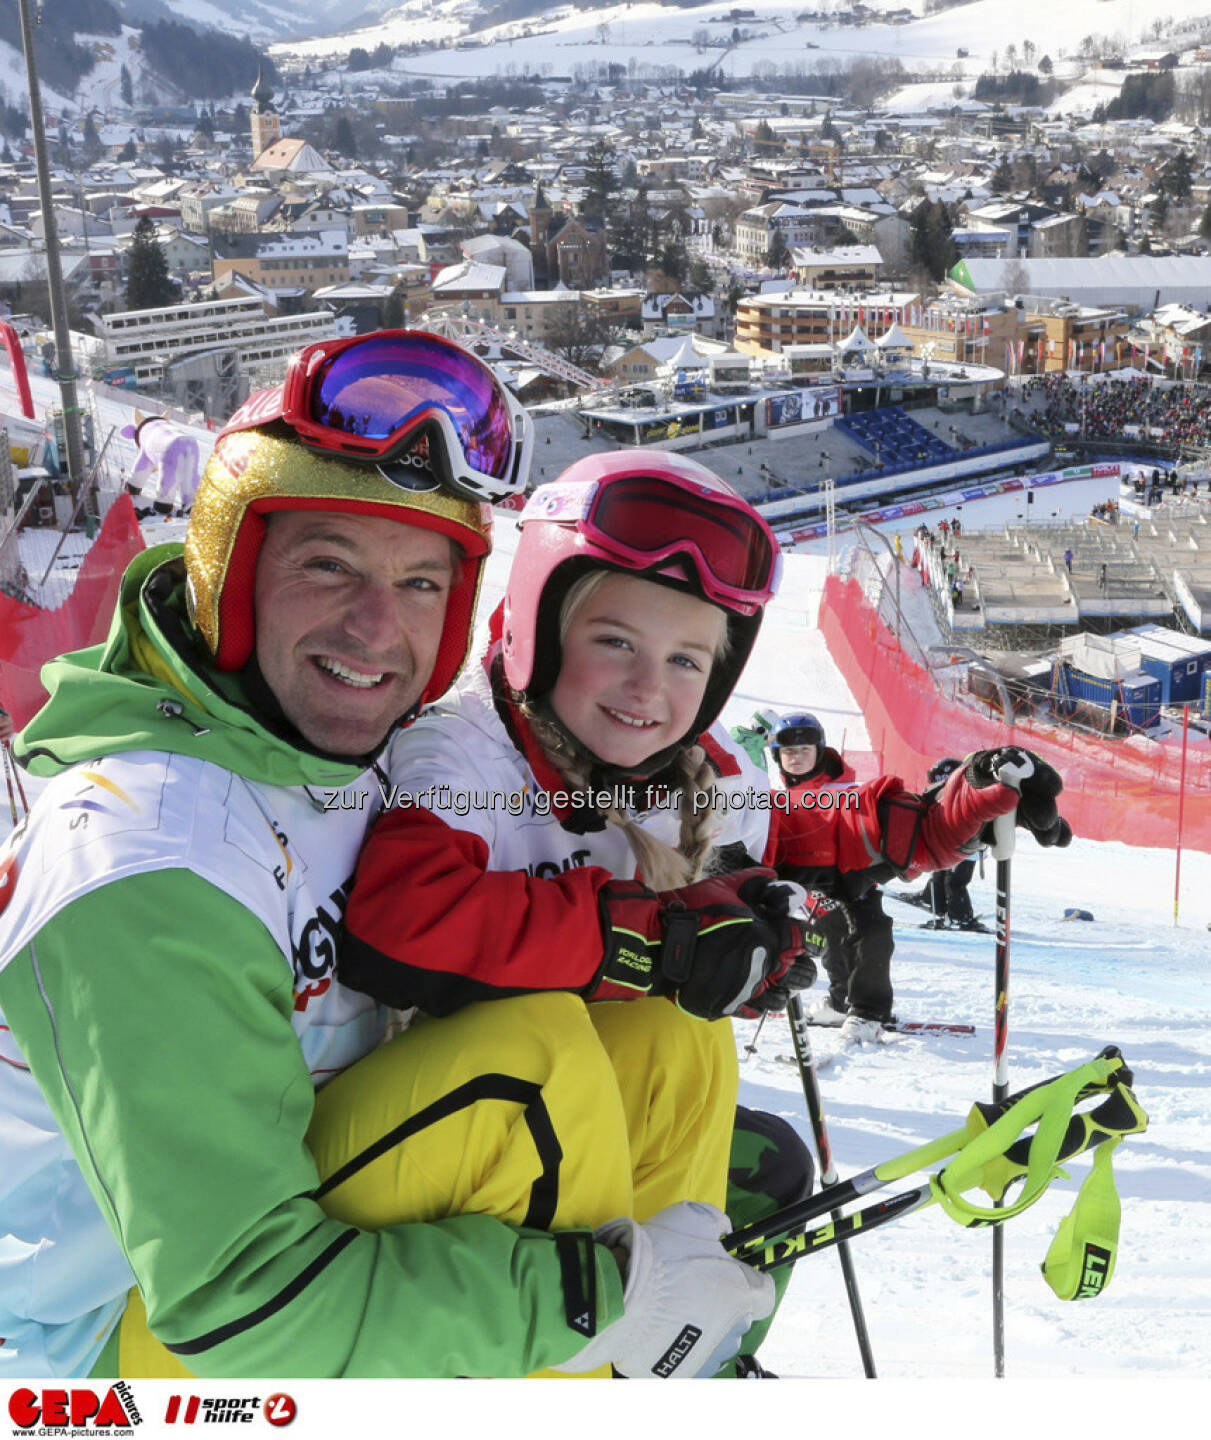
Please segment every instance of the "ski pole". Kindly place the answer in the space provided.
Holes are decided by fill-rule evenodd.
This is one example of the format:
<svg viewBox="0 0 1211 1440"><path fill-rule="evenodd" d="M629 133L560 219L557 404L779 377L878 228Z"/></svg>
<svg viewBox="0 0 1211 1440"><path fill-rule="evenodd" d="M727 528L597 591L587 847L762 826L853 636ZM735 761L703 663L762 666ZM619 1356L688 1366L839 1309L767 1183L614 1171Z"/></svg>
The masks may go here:
<svg viewBox="0 0 1211 1440"><path fill-rule="evenodd" d="M813 1230L795 1230L733 1247L730 1235L723 1242L739 1260L765 1272L844 1243L938 1201L946 1205L942 1183L948 1173L944 1170L926 1182ZM1146 1118L1132 1095L1128 1101L1116 1093L1090 1114L1074 1116L1058 1159L1066 1160L1106 1142L1146 1128ZM997 1229L1008 1219L1035 1202L1044 1185L1006 1211L1002 1205L981 1213L969 1207L967 1217L948 1209L952 1218L967 1226L990 1225Z"/></svg>
<svg viewBox="0 0 1211 1440"><path fill-rule="evenodd" d="M17 812L16 800L14 794L14 781L16 785L16 793L20 798L23 816L28 814L28 805L17 768L12 758L9 740L5 739L1 743L3 750L3 761L12 823L15 828L20 819Z"/></svg>
<svg viewBox="0 0 1211 1440"><path fill-rule="evenodd" d="M948 1171L967 1155L963 1174L975 1167L977 1183L988 1169L988 1186L1003 1187L1025 1173L1028 1187L1009 1213L1016 1214L1034 1202L1053 1177L1055 1161L1067 1159L1104 1140L1143 1130L1147 1121L1129 1089L1133 1079L1118 1048L1108 1045L1096 1059L1062 1075L1041 1081L995 1104L976 1103L962 1127L890 1159L724 1237L725 1249L759 1268L773 1268L883 1222L877 1216L890 1208L887 1220L907 1212L914 1190L807 1234L802 1228L824 1215L941 1161L955 1157ZM1109 1092L1109 1098L1092 1112L1075 1114L1073 1107L1083 1099ZM1039 1134L1027 1137L1023 1132L1036 1123L1047 1130L1047 1153L1035 1152ZM964 1223L998 1224L992 1210ZM915 1209L929 1202L928 1194L910 1206Z"/></svg>
<svg viewBox="0 0 1211 1440"><path fill-rule="evenodd" d="M1011 905L1011 860L1014 844L1015 812L997 818L994 827L993 857L996 861L995 979L993 1103L998 1104L1008 1095L1008 1069L1007 1046ZM1001 1225L993 1229L992 1246L992 1283L994 1370L996 1378L1005 1378L1004 1308L1004 1233Z"/></svg>
<svg viewBox="0 0 1211 1440"><path fill-rule="evenodd" d="M755 1032L753 1033L749 1042L745 1047L745 1053L750 1056L755 1055L757 1048L757 1042L764 1025L768 1012L764 1012L761 1016Z"/></svg>
<svg viewBox="0 0 1211 1440"><path fill-rule="evenodd" d="M18 823L18 818L13 784L11 762L7 741L3 741L4 767L12 827L16 827Z"/></svg>
<svg viewBox="0 0 1211 1440"><path fill-rule="evenodd" d="M836 1184L838 1178L829 1140L822 1105L822 1099L815 1071L810 1040L798 994L792 994L788 1002L787 1011L795 1053L820 1166L822 1186L830 1187ZM852 1259L847 1241L843 1239L838 1243L838 1252L856 1337L866 1378L878 1378ZM836 1225L842 1218L839 1208L832 1211L832 1220Z"/></svg>

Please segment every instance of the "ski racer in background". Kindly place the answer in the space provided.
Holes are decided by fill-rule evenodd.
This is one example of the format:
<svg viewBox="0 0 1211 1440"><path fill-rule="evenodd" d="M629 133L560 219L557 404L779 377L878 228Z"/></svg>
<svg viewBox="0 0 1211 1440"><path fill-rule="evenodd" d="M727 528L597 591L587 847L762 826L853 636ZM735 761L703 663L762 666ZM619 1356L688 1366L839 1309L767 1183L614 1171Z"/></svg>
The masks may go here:
<svg viewBox="0 0 1211 1440"><path fill-rule="evenodd" d="M924 890L902 897L931 911L933 918L926 927L938 929L954 928L987 934L988 928L975 915L968 889L975 870L976 861L969 857L948 870L933 871ZM934 764L927 773L927 780L931 786L941 785L950 774L961 766L962 760L947 756Z"/></svg>
<svg viewBox="0 0 1211 1440"><path fill-rule="evenodd" d="M615 1361L625 1373L648 1374L692 1325L705 1362L772 1304L772 1283L724 1253L713 1213L681 1204L638 1224L630 1218L631 1163L613 1075L576 997L550 994L509 1012L416 1026L383 1050L394 1016L335 975L336 943L357 854L382 801L376 759L389 733L448 687L465 661L492 518L486 501L524 486L531 433L525 412L474 355L431 335L392 332L312 345L295 358L283 388L254 396L219 437L199 489L184 546L156 546L128 567L107 643L54 661L42 672L51 697L17 742L25 764L50 782L0 858L0 1376L502 1376ZM342 1164L372 1177L380 1194L373 1216L330 1215L341 1173L322 1179L307 1144L319 1086L388 1056L403 1131L373 1157L346 1149Z"/></svg>
<svg viewBox="0 0 1211 1440"><path fill-rule="evenodd" d="M892 922L883 909L882 894L868 867L817 877L821 883L809 892L808 908L823 944L821 959L829 979L829 993L807 1009L811 1022L839 1025L845 1041L877 1040L882 1026L892 1019L893 996L890 969L894 946ZM824 729L814 713L804 712L783 717L771 738L770 751L788 790L796 797L853 790L855 774L835 749L827 745Z"/></svg>
<svg viewBox="0 0 1211 1440"><path fill-rule="evenodd" d="M503 602L491 622L488 650L449 696L393 742L385 758L392 795L363 852L346 916L340 978L386 1004L422 1013L414 1028L432 1036L474 1014L505 1028L508 1006L560 1003L560 1024L595 1031L608 1062L632 1160L626 1199L639 1219L679 1199L728 1208L734 1225L786 1203L779 1175L745 1177L744 1114L736 1138L737 1052L727 1017L777 1009L813 976L774 867L863 870L885 855L894 874L950 863L991 816L1016 804L1018 795L973 768L926 807L890 776L858 789L852 811L805 805L771 787L716 722L751 652L781 567L778 545L764 520L703 465L667 452L636 450L586 457L529 496ZM319 1104L335 1136L362 1125L365 1146L396 1122L389 1046L368 1095L364 1069L328 1086ZM769 1127L773 1155L802 1153L783 1127ZM354 1215L363 1181L356 1174L340 1186ZM785 1166L801 1186L804 1165Z"/></svg>

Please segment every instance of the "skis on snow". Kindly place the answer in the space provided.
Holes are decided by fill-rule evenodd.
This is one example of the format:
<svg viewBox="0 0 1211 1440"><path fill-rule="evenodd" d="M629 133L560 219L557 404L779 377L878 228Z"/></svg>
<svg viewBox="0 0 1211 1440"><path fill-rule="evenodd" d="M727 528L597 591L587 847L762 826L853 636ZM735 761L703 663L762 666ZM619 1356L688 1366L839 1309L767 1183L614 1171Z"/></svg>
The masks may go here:
<svg viewBox="0 0 1211 1440"><path fill-rule="evenodd" d="M896 1019L890 1022L885 1022L882 1028L897 1034L936 1034L975 1035L975 1025L954 1022L912 1021ZM840 1022L822 1021L807 1018L806 1023L817 1028L840 1029Z"/></svg>

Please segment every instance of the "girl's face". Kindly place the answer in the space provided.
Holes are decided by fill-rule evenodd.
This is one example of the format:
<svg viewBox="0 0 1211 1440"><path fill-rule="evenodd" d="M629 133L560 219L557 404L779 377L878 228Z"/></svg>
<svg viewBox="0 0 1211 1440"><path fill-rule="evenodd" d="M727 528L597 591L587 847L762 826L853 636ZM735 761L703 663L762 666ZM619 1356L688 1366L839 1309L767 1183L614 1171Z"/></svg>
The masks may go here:
<svg viewBox="0 0 1211 1440"><path fill-rule="evenodd" d="M576 609L563 639L561 672L551 693L551 706L566 729L603 761L622 768L638 767L652 755L680 740L689 731L701 704L715 657L722 647L727 622L723 611L701 599L634 576L607 574Z"/></svg>

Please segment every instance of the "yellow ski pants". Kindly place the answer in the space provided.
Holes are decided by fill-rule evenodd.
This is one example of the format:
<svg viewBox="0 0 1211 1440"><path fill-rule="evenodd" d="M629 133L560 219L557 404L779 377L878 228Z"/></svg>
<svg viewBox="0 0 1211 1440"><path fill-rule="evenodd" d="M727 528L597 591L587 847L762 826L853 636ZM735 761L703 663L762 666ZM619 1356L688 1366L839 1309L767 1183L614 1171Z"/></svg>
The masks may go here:
<svg viewBox="0 0 1211 1440"><path fill-rule="evenodd" d="M468 1006L448 1018L419 1020L405 1032L369 1054L319 1091L308 1138L322 1182L317 1199L332 1217L368 1229L470 1213L489 1213L508 1223L556 1229L592 1227L623 1214L642 1220L677 1200L701 1200L723 1208L738 1081L731 1023L698 1021L661 998L588 1005L568 992L547 992ZM119 1329L116 1371L126 1378L185 1376L189 1372L149 1334L139 1292L133 1291Z"/></svg>

